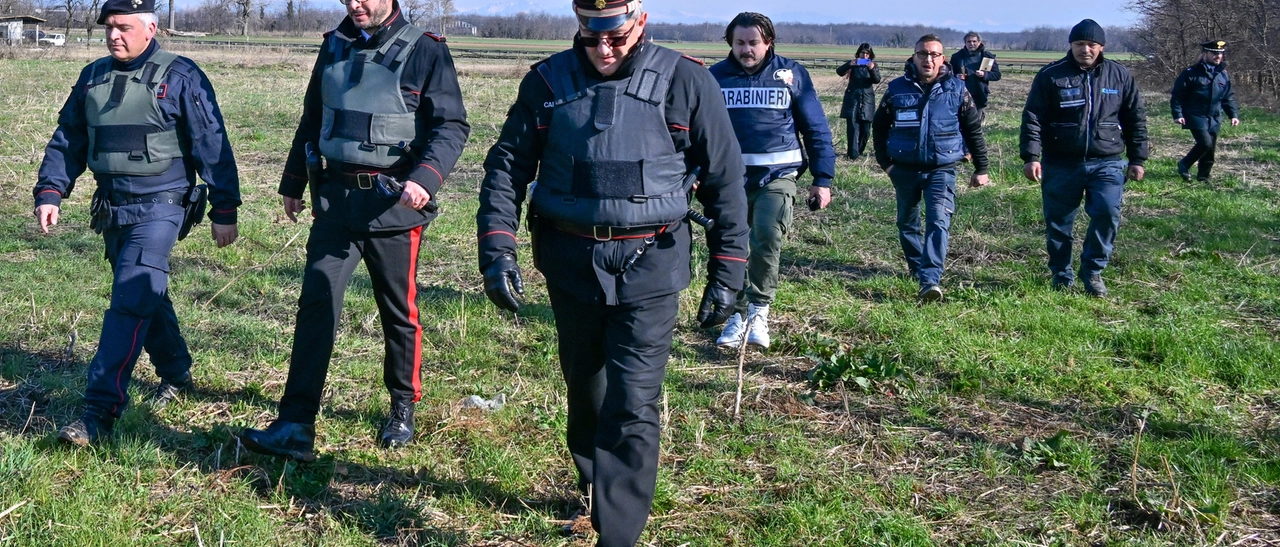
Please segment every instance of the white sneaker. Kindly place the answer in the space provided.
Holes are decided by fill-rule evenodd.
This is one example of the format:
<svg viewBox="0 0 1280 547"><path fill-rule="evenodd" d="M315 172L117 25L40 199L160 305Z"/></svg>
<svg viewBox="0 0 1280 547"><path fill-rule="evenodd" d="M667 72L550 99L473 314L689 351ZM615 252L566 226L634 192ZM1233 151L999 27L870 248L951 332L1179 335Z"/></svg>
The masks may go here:
<svg viewBox="0 0 1280 547"><path fill-rule="evenodd" d="M741 345L742 340L745 333L745 324L740 313L734 312L728 319L721 334L716 341L717 346L722 346L736 348Z"/></svg>
<svg viewBox="0 0 1280 547"><path fill-rule="evenodd" d="M747 325L748 323L747 344L754 345L766 349L770 346L770 337L768 323L769 305L758 306L754 304L749 304Z"/></svg>

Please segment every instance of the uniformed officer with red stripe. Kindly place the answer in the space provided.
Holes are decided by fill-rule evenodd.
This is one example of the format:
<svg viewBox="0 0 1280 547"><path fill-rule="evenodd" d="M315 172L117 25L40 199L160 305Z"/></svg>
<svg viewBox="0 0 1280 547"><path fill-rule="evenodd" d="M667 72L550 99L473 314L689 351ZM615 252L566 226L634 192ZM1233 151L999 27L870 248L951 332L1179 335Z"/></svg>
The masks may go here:
<svg viewBox="0 0 1280 547"><path fill-rule="evenodd" d="M293 220L304 208L302 197L308 185L308 164L314 165L310 190L315 220L311 228L288 377L277 418L265 430L245 429L240 438L251 451L307 461L314 459L315 421L334 345L345 288L360 261L367 265L385 337L384 380L391 399L389 417L377 437L381 447L396 447L412 441L414 404L421 397L422 331L416 300L417 261L424 228L436 215L436 196L460 155L469 131L456 73L444 38L424 31L405 20L395 0L348 1L348 18L326 35L304 99L304 108L279 188L286 214ZM328 164L321 177L315 156L322 156Z"/></svg>
<svg viewBox="0 0 1280 547"><path fill-rule="evenodd" d="M591 498L591 519L601 546L633 546L644 528L653 501L659 457L659 401L677 316L679 293L690 284L691 228L686 219L689 192L686 174L697 170L703 177L695 195L715 222L706 237L710 252L699 320L704 328L725 322L743 285L747 248L746 206L741 152L717 83L700 63L645 40L646 17L638 0L574 0L580 30L573 47L539 63L524 77L498 141L488 152L477 215L479 256L487 295L499 308L518 312L522 283L516 257L516 236L522 204L528 195L534 265L545 276L558 336L560 366L567 385L567 443L578 473L578 487Z"/></svg>

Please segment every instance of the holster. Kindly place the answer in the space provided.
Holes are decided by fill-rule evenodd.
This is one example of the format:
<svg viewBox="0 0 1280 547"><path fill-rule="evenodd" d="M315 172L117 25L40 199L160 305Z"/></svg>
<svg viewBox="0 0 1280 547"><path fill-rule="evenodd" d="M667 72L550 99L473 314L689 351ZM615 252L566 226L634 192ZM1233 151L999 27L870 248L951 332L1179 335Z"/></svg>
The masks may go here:
<svg viewBox="0 0 1280 547"><path fill-rule="evenodd" d="M91 198L90 211L90 227L95 233L100 234L103 232L110 220L110 212L109 189L102 187L96 189Z"/></svg>
<svg viewBox="0 0 1280 547"><path fill-rule="evenodd" d="M182 240L187 236L194 225L200 223L205 215L207 206L207 187L203 184L191 186L184 200L184 216L178 234L178 241Z"/></svg>
<svg viewBox="0 0 1280 547"><path fill-rule="evenodd" d="M324 182L324 169L322 160L320 156L316 151L314 144L309 142L304 145L305 157L305 162L308 184L308 189L311 201L312 211L319 211L319 193L320 187Z"/></svg>

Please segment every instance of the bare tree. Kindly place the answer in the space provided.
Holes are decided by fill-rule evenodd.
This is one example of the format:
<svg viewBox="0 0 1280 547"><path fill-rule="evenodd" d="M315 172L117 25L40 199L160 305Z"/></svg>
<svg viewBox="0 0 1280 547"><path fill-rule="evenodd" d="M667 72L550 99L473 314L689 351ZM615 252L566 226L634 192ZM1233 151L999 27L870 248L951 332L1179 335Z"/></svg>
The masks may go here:
<svg viewBox="0 0 1280 547"><path fill-rule="evenodd" d="M61 7L66 10L66 18L64 26L64 36L69 36L77 14L84 18L83 12L86 7L83 0L63 0Z"/></svg>

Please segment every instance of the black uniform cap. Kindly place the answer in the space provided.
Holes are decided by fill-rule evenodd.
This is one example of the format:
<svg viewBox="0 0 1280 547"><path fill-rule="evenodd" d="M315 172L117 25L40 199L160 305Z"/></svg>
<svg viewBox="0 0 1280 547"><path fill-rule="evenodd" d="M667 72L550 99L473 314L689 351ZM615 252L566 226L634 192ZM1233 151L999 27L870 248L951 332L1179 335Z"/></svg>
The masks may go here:
<svg viewBox="0 0 1280 547"><path fill-rule="evenodd" d="M100 13L97 23L102 25L110 15L119 14L125 14L148 13L155 11L154 0L106 0Z"/></svg>
<svg viewBox="0 0 1280 547"><path fill-rule="evenodd" d="M580 25L594 32L608 32L619 28L638 13L641 9L641 0L573 0L573 6Z"/></svg>
<svg viewBox="0 0 1280 547"><path fill-rule="evenodd" d="M1217 53L1221 52L1225 52L1227 42L1219 40L1212 40L1200 44L1204 51Z"/></svg>

